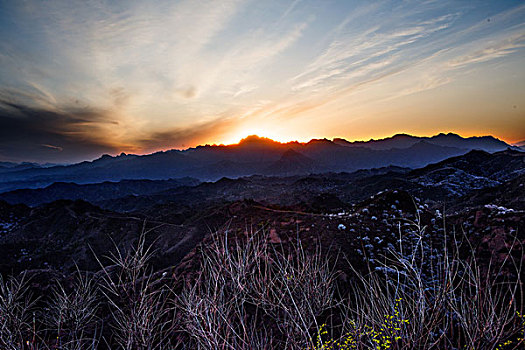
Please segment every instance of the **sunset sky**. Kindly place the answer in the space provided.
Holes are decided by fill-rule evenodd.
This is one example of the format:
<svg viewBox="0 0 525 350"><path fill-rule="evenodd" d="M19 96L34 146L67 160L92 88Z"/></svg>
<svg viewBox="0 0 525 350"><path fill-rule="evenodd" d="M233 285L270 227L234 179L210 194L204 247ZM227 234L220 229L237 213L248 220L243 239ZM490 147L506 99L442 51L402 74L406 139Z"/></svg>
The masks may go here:
<svg viewBox="0 0 525 350"><path fill-rule="evenodd" d="M233 143L252 133L282 141L340 137L355 141L384 137L403 132L422 136L451 131L466 136L491 134L508 142L525 140L525 1L309 1L305 0L135 1L0 1L0 160L18 161L69 162L95 158L104 153L146 153L173 148L185 148L207 143Z"/></svg>

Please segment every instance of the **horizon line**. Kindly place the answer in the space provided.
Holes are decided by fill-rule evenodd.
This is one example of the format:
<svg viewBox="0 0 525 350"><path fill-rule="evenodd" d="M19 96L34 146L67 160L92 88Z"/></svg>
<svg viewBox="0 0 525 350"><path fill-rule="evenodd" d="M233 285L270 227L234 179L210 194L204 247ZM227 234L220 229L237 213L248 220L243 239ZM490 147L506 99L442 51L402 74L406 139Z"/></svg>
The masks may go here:
<svg viewBox="0 0 525 350"><path fill-rule="evenodd" d="M515 143L511 143L490 134L470 136L465 136L453 131L448 131L446 132L441 132L431 135L416 135L403 132L398 132L389 136L375 139L371 138L367 140L349 140L343 137L339 137L327 138L328 137L312 138L307 141L292 140L283 142L272 139L272 138L255 134L248 135L242 138L238 142L230 143L226 143L200 144L192 147L182 148L178 148L160 149L156 151L148 153L136 153L116 152L112 154L108 153L103 153L96 157L75 162L53 163L55 162L44 162L18 161L0 160L2 162L20 164L27 164L50 165L54 166L78 164L84 162L91 162L104 157L135 156L144 156L173 151L183 152L202 147L223 147L236 146L251 138L270 142L281 145L294 144L300 144L304 145L314 141L320 141L325 140L333 143L336 140L342 140L354 144L364 143L391 139L397 136L406 136L416 138L430 138L442 135L453 135L458 136L463 139L489 137L502 142L510 146L515 146Z"/></svg>

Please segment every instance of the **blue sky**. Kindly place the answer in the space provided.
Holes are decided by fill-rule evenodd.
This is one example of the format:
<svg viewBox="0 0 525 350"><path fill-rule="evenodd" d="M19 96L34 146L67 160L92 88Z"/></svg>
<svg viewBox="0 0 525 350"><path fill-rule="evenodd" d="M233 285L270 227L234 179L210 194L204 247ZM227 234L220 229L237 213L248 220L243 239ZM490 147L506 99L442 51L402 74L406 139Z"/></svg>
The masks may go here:
<svg viewBox="0 0 525 350"><path fill-rule="evenodd" d="M145 153L163 149L188 147L206 143L232 143L251 133L282 141L340 137L352 140L385 137L401 131L423 136L451 130L465 136L490 134L510 142L525 139L525 1L243 1L239 0L207 1L0 1L0 160L75 161L94 158L103 153Z"/></svg>

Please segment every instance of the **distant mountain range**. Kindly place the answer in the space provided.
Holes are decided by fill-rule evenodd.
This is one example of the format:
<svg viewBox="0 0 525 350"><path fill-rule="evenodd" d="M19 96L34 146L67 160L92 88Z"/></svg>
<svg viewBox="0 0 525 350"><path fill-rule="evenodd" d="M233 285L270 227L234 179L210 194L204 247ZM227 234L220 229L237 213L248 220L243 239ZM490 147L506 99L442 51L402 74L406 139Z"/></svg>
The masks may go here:
<svg viewBox="0 0 525 350"><path fill-rule="evenodd" d="M458 135L450 133L437 135L430 137L419 137L403 134L380 140L350 142L343 139L314 139L305 143L294 142L282 143L256 136L250 136L233 145L208 145L182 150L174 150L159 152L147 155L128 155L123 153L118 156L105 155L93 161L63 166L41 166L29 163L14 165L10 163L0 164L0 193L23 188L43 188L55 182L72 182L80 184L129 179L141 179L162 180L185 177L191 177L203 181L211 181L226 177L233 178L252 175L285 176L332 172L350 172L358 170L393 166L417 168L474 150L482 150L488 152L495 152L510 149L521 150L491 136L474 137L464 138Z"/></svg>
<svg viewBox="0 0 525 350"><path fill-rule="evenodd" d="M463 149L474 149L483 150L489 152L494 152L502 150L502 147L509 147L509 145L502 141L491 136L485 136L464 138L454 133L441 133L437 135L429 137L418 137L406 134L397 134L388 138L376 140L349 142L343 139L333 139L336 143L349 146L360 146L376 150L388 150L394 148L398 148L403 149L408 148L422 141L439 146L452 147Z"/></svg>
<svg viewBox="0 0 525 350"><path fill-rule="evenodd" d="M522 150L525 150L525 140L521 141L520 141L513 144L513 146L522 148Z"/></svg>
<svg viewBox="0 0 525 350"><path fill-rule="evenodd" d="M247 227L267 227L275 229L282 238L300 234L312 241L311 234L320 231L327 247L332 247L334 236L353 246L346 253L360 258L356 251L364 246L358 236L377 235L395 245L401 216L414 221L414 216L406 217L417 208L425 226L432 237L443 236L440 217L434 217L437 210L446 215L446 225L454 225L481 242L491 242L504 233L518 232L518 242L523 242L525 207L525 152L506 150L493 153L475 150L415 170L393 166L377 169L281 177L255 175L233 179L223 178L217 181L201 183L194 179L166 180L127 180L116 183L84 184L56 183L43 189L19 190L0 194L0 266L0 273L10 273L27 269L44 272L56 267L62 271L73 271L77 265L82 269L96 270L100 268L94 256L106 256L115 243L124 248L129 246L146 224L155 245L154 263L159 269L192 257L189 252L211 232L220 227L237 228L244 233ZM277 161L278 167L270 171L294 171L290 164L312 165L312 159L290 150ZM462 226L457 223L467 219L469 224ZM340 223L345 226L344 233L339 227Z"/></svg>
<svg viewBox="0 0 525 350"><path fill-rule="evenodd" d="M176 188L183 186L195 186L200 183L198 180L190 178L180 178L182 179L159 180L123 180L119 182L107 182L80 185L75 183L56 182L44 188L34 189L20 189L0 194L0 200L4 200L11 203L23 203L30 206L34 206L63 199L68 200L77 200L79 199L90 202L96 202L129 196L141 196Z"/></svg>
<svg viewBox="0 0 525 350"><path fill-rule="evenodd" d="M186 178L175 180L127 180L94 184L55 183L43 189L21 189L0 194L0 199L12 204L23 204L33 207L59 200L84 200L108 210L120 212L137 211L143 213L148 212L156 217L162 210L158 207L164 207L171 211L174 206L204 206L208 203L219 203L249 199L262 202L288 206L306 202L310 210L341 206L341 203L354 203L386 189L404 190L428 201L454 203L458 203L460 198L474 191L481 190L475 202L489 198L506 197L502 204L509 203L517 204L517 208L525 208L520 202L524 197L518 194L515 199L510 198L525 189L523 186L510 192L504 197L505 189L516 187L515 181L523 181L525 174L525 153L513 150L492 153L474 150L463 155L454 157L416 169L404 168L392 166L352 172L328 173L313 175L298 175L283 177L272 177L256 175L234 179L223 178L215 182L200 182L196 179ZM308 163L302 156L288 152L287 157ZM474 201L467 196L468 200L462 200L463 207ZM278 163L286 168L287 162L283 161Z"/></svg>

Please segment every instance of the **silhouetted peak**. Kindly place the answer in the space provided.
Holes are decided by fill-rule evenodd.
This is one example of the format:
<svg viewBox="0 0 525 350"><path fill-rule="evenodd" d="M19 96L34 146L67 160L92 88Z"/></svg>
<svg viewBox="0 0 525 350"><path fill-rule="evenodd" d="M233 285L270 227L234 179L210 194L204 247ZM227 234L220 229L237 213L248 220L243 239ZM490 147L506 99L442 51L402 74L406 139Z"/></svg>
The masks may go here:
<svg viewBox="0 0 525 350"><path fill-rule="evenodd" d="M250 135L242 139L239 143L239 145L244 145L263 144L275 144L279 142L277 142L269 138L263 137L261 137L257 135Z"/></svg>
<svg viewBox="0 0 525 350"><path fill-rule="evenodd" d="M464 138L459 135L455 133L450 132L448 133L443 133L443 132L436 135L431 138L443 137Z"/></svg>
<svg viewBox="0 0 525 350"><path fill-rule="evenodd" d="M507 147L507 149L497 152L494 153L494 155L522 155L523 153L524 152L520 150L515 147Z"/></svg>
<svg viewBox="0 0 525 350"><path fill-rule="evenodd" d="M391 139L410 139L417 138L414 136L409 134L403 133L399 133L392 136Z"/></svg>
<svg viewBox="0 0 525 350"><path fill-rule="evenodd" d="M330 140L326 138L322 138L324 139L313 139L306 143L308 145L335 145L335 143Z"/></svg>
<svg viewBox="0 0 525 350"><path fill-rule="evenodd" d="M113 158L115 158L108 154L103 154L103 155L96 159L91 162L94 163L98 163L96 164L105 163L112 160Z"/></svg>
<svg viewBox="0 0 525 350"><path fill-rule="evenodd" d="M49 189L64 188L64 187L69 188L77 188L81 186L81 185L71 182L64 182L58 181L60 182L55 182L46 187L45 188L45 189Z"/></svg>
<svg viewBox="0 0 525 350"><path fill-rule="evenodd" d="M427 147L429 146L432 147L440 147L438 146L433 144L425 140L420 140L416 142L411 146L409 148Z"/></svg>
<svg viewBox="0 0 525 350"><path fill-rule="evenodd" d="M479 140L503 142L499 139L491 135L476 136L466 137L462 137L461 135L454 133L450 132L448 133L441 133L437 135L430 137L430 139L443 138L453 139L470 140Z"/></svg>
<svg viewBox="0 0 525 350"><path fill-rule="evenodd" d="M282 160L309 160L309 158L298 152L290 148L289 148L282 154L281 159Z"/></svg>
<svg viewBox="0 0 525 350"><path fill-rule="evenodd" d="M474 150L471 150L465 154L465 157L472 156L490 156L490 153L483 150L476 149L472 149Z"/></svg>
<svg viewBox="0 0 525 350"><path fill-rule="evenodd" d="M348 142L349 144L349 141L343 138L335 138L331 141L336 142Z"/></svg>
<svg viewBox="0 0 525 350"><path fill-rule="evenodd" d="M216 184L229 185L236 183L240 183L247 182L246 180L238 179L234 179L227 177L223 177L217 181L216 180Z"/></svg>

